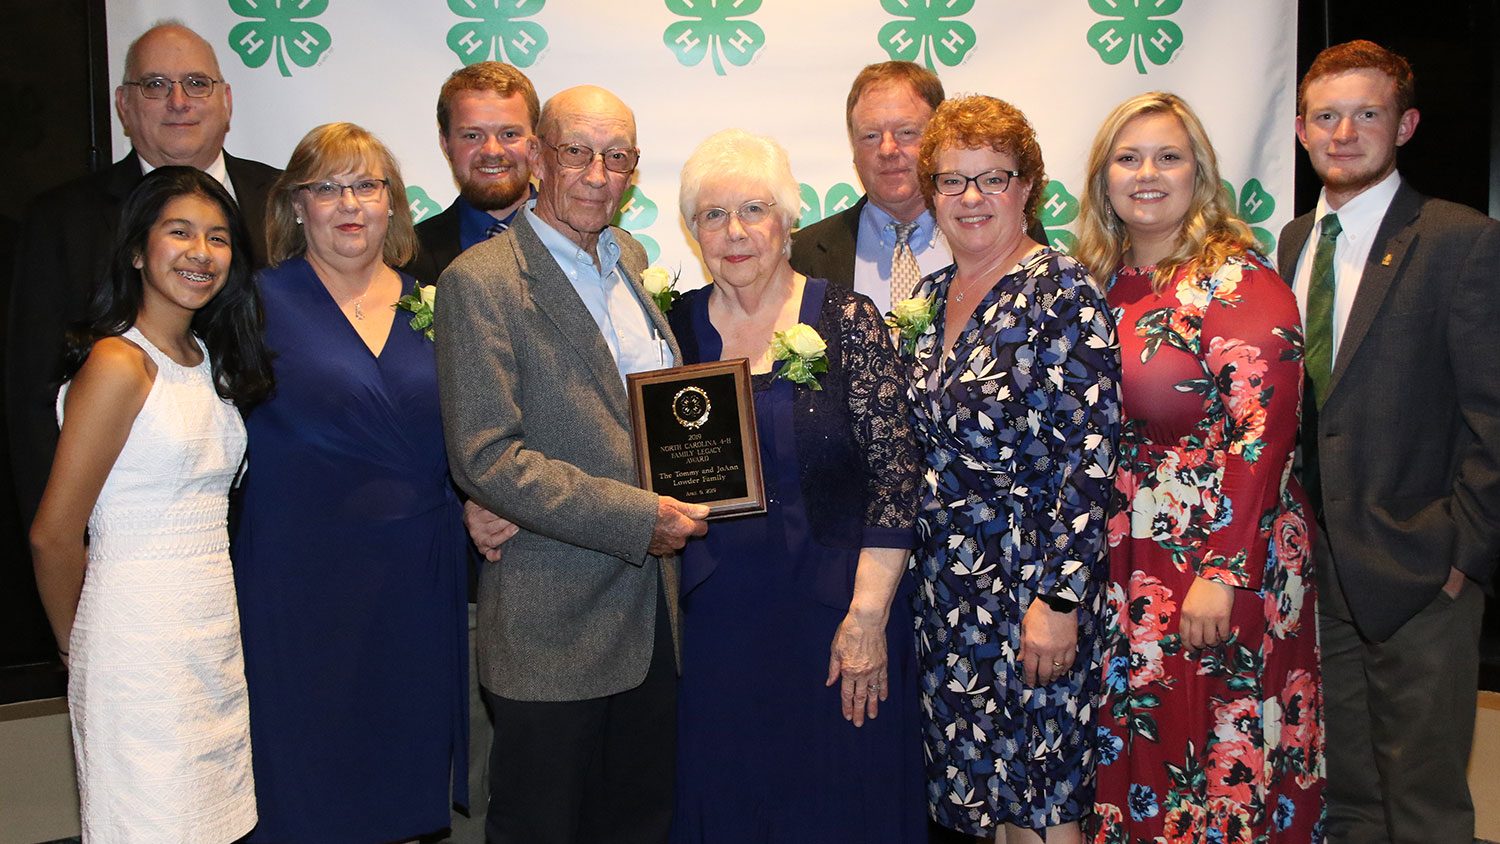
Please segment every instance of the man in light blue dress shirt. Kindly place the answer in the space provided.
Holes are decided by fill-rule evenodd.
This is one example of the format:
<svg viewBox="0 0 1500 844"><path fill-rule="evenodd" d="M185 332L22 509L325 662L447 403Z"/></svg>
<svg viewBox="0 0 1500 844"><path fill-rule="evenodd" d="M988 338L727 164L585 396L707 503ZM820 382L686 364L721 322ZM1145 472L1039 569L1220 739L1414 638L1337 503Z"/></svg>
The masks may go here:
<svg viewBox="0 0 1500 844"><path fill-rule="evenodd" d="M495 718L485 841L570 844L592 841L665 842L671 817L675 756L677 570L674 554L690 536L705 533L707 509L638 488L625 383L628 373L674 366L679 355L664 317L641 285L646 253L627 233L609 225L639 159L633 113L616 96L600 88L582 85L556 94L542 109L529 166L538 180L536 201L504 232L461 253L441 276L435 314L440 392L450 466L456 483L476 502L518 526L498 563L484 566L478 588L479 675Z"/></svg>
<svg viewBox="0 0 1500 844"><path fill-rule="evenodd" d="M912 62L890 61L866 66L855 78L846 102L846 121L856 171L867 194L852 207L792 234L791 265L808 277L828 279L831 292L853 289L870 297L882 311L890 308L893 296L891 281L899 227L908 225L907 242L922 277L951 264L951 255L923 199L917 176L917 151L924 128L945 96L942 84L934 72Z"/></svg>

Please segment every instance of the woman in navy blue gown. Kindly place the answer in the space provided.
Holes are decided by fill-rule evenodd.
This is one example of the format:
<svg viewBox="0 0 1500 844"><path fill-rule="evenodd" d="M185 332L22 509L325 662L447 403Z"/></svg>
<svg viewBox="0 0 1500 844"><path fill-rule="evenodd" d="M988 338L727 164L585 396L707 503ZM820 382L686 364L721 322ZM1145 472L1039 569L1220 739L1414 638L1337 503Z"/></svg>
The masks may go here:
<svg viewBox="0 0 1500 844"><path fill-rule="evenodd" d="M365 130L348 123L316 127L300 142L269 200L268 237L273 267L258 277L266 312L266 342L274 355L277 392L248 418L248 469L233 554L243 630L254 769L261 821L250 841L371 843L413 839L449 825L450 792L456 802L466 793L466 539L459 502L449 482L439 410L433 345L394 304L413 282L390 268L408 261L416 243L401 177L388 150Z"/></svg>
<svg viewBox="0 0 1500 844"><path fill-rule="evenodd" d="M683 672L679 694L678 780L673 839L684 844L807 841L908 842L926 841L907 555L914 545L919 457L908 421L904 382L880 314L866 297L799 276L787 262L787 234L799 208L798 188L781 147L768 139L729 129L706 140L683 167L681 205L715 284L683 295L669 314L687 362L749 357L769 512L715 522L704 539L690 541L682 556ZM824 355L827 372L801 372L797 352L805 361Z"/></svg>

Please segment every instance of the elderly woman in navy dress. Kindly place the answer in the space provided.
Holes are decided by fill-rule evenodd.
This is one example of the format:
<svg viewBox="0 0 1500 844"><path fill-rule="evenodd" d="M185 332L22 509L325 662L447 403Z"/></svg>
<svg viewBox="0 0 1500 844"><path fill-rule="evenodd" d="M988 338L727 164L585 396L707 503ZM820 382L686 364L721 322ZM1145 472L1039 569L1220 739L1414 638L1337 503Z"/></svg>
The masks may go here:
<svg viewBox="0 0 1500 844"><path fill-rule="evenodd" d="M1117 342L1106 304L1084 266L1026 236L1046 183L1040 148L1025 115L998 99L974 96L945 101L928 125L919 152L920 181L956 264L925 279L915 296L931 299L931 325L914 339L911 400L928 467L920 515L918 654L931 812L941 825L989 838L1002 831L1009 842L1080 840L1079 820L1092 807L1094 702L1100 680L1102 584L1106 582L1105 523L1119 422Z"/></svg>
<svg viewBox="0 0 1500 844"><path fill-rule="evenodd" d="M799 209L799 188L781 147L769 139L730 129L704 140L683 168L681 206L714 283L682 296L669 315L687 362L749 358L769 506L766 514L716 521L704 538L688 542L682 560L683 673L679 694L679 769L673 841L698 843L807 841L925 842L907 558L913 544L919 458L908 421L904 379L878 312L867 298L800 275L788 264L788 234ZM803 373L786 354L785 341L813 358L820 344L829 368L820 374Z"/></svg>

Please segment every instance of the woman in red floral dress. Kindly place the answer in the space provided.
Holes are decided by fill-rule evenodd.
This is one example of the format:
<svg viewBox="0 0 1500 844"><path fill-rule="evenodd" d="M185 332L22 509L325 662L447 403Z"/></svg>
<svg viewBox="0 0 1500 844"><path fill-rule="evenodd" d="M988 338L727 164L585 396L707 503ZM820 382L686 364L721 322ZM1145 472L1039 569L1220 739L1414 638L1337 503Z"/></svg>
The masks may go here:
<svg viewBox="0 0 1500 844"><path fill-rule="evenodd" d="M1091 148L1078 258L1099 278L1111 279L1107 298L1117 317L1122 353L1123 430L1110 531L1110 633L1115 644L1107 668L1100 717L1098 789L1094 816L1086 826L1091 841L1111 844L1313 842L1322 841L1323 734L1308 509L1290 473L1299 420L1302 334L1294 292L1256 253L1254 236L1233 213L1203 126L1181 98L1152 92L1125 101L1107 117Z"/></svg>

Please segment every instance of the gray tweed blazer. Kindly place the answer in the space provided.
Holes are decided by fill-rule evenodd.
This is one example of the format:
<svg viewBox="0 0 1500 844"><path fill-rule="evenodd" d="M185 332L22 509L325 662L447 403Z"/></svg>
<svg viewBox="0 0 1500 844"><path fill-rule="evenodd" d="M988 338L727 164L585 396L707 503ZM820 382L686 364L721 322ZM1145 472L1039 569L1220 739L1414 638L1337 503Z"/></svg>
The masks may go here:
<svg viewBox="0 0 1500 844"><path fill-rule="evenodd" d="M443 422L452 474L459 486L478 503L518 524L520 532L505 545L502 561L483 566L478 589L480 681L493 693L512 700L557 701L589 699L628 690L642 683L651 659L659 587L664 588L675 642L677 635L677 561L647 554L657 515L656 496L637 487L626 394L614 360L592 316L523 214L510 230L462 253L442 274L436 306L436 341ZM618 228L613 231L622 249L620 264L658 331L671 339L669 325L640 284L647 257L641 245Z"/></svg>

